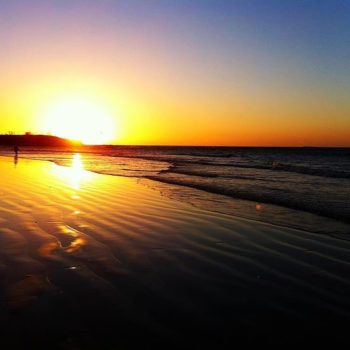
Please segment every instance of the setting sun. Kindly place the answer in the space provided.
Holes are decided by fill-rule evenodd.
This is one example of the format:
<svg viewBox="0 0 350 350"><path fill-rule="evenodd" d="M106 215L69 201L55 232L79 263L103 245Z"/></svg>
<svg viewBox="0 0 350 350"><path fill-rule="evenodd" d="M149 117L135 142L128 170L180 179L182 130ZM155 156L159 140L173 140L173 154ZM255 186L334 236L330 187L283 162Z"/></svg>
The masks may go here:
<svg viewBox="0 0 350 350"><path fill-rule="evenodd" d="M94 102L92 102L88 99L71 97L53 103L48 106L43 116L43 129L51 134L61 137L80 141L86 144L104 144L109 142L114 138L116 133L115 120L107 108Z"/></svg>

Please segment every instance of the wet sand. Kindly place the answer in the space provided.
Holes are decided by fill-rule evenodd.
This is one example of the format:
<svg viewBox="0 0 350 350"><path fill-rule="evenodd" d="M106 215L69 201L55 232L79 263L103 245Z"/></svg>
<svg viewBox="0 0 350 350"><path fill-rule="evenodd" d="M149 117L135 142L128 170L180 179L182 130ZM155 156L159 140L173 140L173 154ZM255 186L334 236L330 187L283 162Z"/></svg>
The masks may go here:
<svg viewBox="0 0 350 350"><path fill-rule="evenodd" d="M164 348L193 344L199 347L205 344L217 348L224 348L227 343L232 345L309 343L314 345L328 341L332 344L347 341L346 332L350 319L350 243L348 235L337 237L290 229L204 210L170 199L141 184L135 179L100 175L84 171L77 156L71 168L60 167L52 163L19 159L18 164L14 164L12 159L0 157L0 342L8 348L93 349L128 349L158 345Z"/></svg>

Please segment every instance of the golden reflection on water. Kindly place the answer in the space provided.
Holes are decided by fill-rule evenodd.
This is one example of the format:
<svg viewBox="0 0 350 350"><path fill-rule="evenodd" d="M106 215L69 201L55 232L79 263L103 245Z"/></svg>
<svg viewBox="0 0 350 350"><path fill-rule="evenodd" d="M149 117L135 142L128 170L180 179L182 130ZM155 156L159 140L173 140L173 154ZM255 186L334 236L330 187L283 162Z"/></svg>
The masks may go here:
<svg viewBox="0 0 350 350"><path fill-rule="evenodd" d="M77 251L83 246L86 244L86 239L83 238L80 232L66 225L63 224L59 226L59 231L60 229L61 233L71 238L69 244L66 246L64 248L67 253L73 253Z"/></svg>
<svg viewBox="0 0 350 350"><path fill-rule="evenodd" d="M72 161L71 172L71 184L72 188L76 189L80 189L81 183L84 178L86 174L80 154L75 154L73 157Z"/></svg>
<svg viewBox="0 0 350 350"><path fill-rule="evenodd" d="M78 231L75 230L71 228L66 226L65 224L62 224L58 226L59 229L61 233L74 237L78 237L79 235Z"/></svg>
<svg viewBox="0 0 350 350"><path fill-rule="evenodd" d="M77 153L73 155L70 167L65 167L59 166L55 167L55 174L60 176L59 177L74 191L68 194L72 200L80 200L80 190L82 185L94 178L96 178L96 174L89 172L85 170L81 155ZM60 244L66 253L73 253L79 251L81 247L86 244L86 239L82 237L82 234L78 231L71 227L62 223L57 228L60 233ZM50 254L54 247L51 245L41 247L41 254ZM81 211L76 207L72 207L74 215L80 215ZM79 201L75 204L78 205Z"/></svg>
<svg viewBox="0 0 350 350"><path fill-rule="evenodd" d="M79 153L73 155L70 167L63 167L59 166L55 168L55 173L59 175L71 188L75 190L79 190L82 184L92 178L93 174L89 172L84 169L83 159ZM79 196L75 194L74 199L79 199Z"/></svg>
<svg viewBox="0 0 350 350"><path fill-rule="evenodd" d="M72 253L79 250L80 248L86 244L86 240L80 237L81 238L77 238L73 240L67 248L66 246L66 252L71 253Z"/></svg>

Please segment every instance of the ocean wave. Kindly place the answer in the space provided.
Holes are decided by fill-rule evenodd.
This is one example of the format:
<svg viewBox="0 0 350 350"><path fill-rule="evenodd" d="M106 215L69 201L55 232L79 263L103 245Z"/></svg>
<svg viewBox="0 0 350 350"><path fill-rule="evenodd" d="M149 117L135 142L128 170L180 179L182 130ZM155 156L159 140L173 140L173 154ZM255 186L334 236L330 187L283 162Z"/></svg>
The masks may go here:
<svg viewBox="0 0 350 350"><path fill-rule="evenodd" d="M307 212L322 216L331 218L345 222L350 223L350 206L347 202L348 195L350 192L350 183L346 188L339 184L329 184L327 189L322 192L317 190L314 192L311 186L296 188L292 186L284 187L279 185L274 187L252 180L248 183L245 179L240 182L227 179L220 179L218 182L213 179L204 180L198 177L173 173L171 174L164 174L147 177L150 179L170 184L185 186L234 198L262 203L278 205L283 207ZM338 195L332 195L333 191L337 191ZM315 185L315 190L319 187ZM340 190L343 190L339 196Z"/></svg>
<svg viewBox="0 0 350 350"><path fill-rule="evenodd" d="M162 161L173 164L175 166L190 165L218 166L231 168L256 169L270 170L297 173L308 175L350 179L350 169L342 170L317 166L308 166L285 163L282 163L277 161L261 162L261 164L257 164L253 161L250 161L255 164L250 164L246 163L244 164L228 162L219 162L214 158L204 161L201 159L209 157L201 156L199 160L193 158L189 159L178 157L154 156L149 156L137 155L133 156L129 155L114 155L112 156L118 158L141 159L151 161ZM224 158L233 158L227 156Z"/></svg>

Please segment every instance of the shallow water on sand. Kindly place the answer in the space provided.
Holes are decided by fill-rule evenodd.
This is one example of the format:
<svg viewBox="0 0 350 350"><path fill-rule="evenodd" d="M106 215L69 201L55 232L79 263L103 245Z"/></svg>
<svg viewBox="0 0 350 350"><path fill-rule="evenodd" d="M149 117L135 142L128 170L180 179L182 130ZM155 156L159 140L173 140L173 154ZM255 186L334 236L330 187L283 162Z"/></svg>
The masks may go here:
<svg viewBox="0 0 350 350"><path fill-rule="evenodd" d="M11 159L0 158L1 189L0 206L0 255L1 341L14 347L33 348L50 344L50 348L75 349L98 349L133 348L137 345L212 344L222 348L225 343L284 343L286 338L292 336L291 341L307 341L346 340L342 329L350 321L350 253L350 241L324 234L318 234L261 223L201 209L179 201L171 200L146 186L139 185L136 179L98 175L85 171L80 160L77 156L70 167L61 167L50 163L20 159L16 166Z"/></svg>
<svg viewBox="0 0 350 350"><path fill-rule="evenodd" d="M228 147L165 147L107 146L105 147L88 147L73 149L24 148L20 150L21 157L49 160L61 165L70 166L75 151L80 151L86 169L99 173L158 181L150 186L171 197L206 209L314 232L341 234L350 232L350 153L349 149L305 148L250 148ZM0 154L11 154L12 150L1 148ZM149 180L141 183L150 184Z"/></svg>

